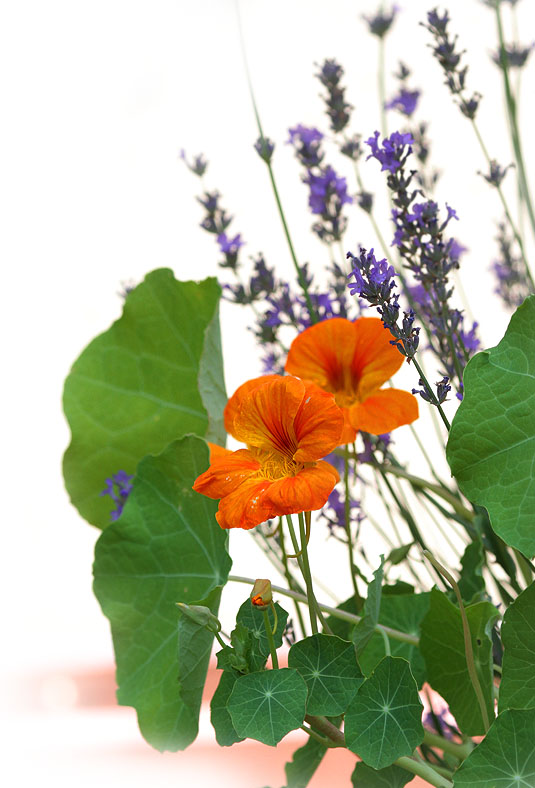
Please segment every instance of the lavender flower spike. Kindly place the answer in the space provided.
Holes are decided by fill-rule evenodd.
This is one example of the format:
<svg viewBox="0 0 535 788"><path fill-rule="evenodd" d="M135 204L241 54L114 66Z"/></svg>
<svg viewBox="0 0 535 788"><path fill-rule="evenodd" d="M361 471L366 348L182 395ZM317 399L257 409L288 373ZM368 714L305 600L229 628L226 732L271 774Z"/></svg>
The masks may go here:
<svg viewBox="0 0 535 788"><path fill-rule="evenodd" d="M366 140L366 144L370 147L371 153L367 158L376 158L381 164L381 171L387 170L391 173L395 173L402 165L407 157L412 151L412 147L414 140L410 133L393 132L388 138L384 139L380 147L378 142L379 134L377 130L373 136Z"/></svg>

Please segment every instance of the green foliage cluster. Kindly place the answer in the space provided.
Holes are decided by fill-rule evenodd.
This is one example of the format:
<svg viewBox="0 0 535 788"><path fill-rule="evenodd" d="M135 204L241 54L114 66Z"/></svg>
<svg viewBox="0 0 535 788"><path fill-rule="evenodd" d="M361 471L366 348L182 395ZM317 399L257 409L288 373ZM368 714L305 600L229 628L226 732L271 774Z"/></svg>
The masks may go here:
<svg viewBox="0 0 535 788"><path fill-rule="evenodd" d="M473 788L535 787L535 583L531 583L507 605L504 615L488 600L484 573L492 554L504 567L513 555L526 568L535 548L535 297L518 309L500 345L476 355L465 369L465 397L452 424L447 455L454 475L469 501L488 510L491 522L485 527L484 510L471 521L472 536L458 571L462 608L453 593L437 588L420 594L407 584L390 585L385 578L386 566L407 559L410 546L381 563L369 585L366 601L352 597L331 613L322 632L301 638L289 650L288 667L274 669L267 663L272 649L281 647L289 613L277 602L268 615L278 619L272 642L261 611L246 600L237 612L235 627L216 655L220 679L211 701L211 718L218 744L229 747L249 737L275 747L289 732L304 727L310 737L286 766L287 788L305 787L330 746L345 746L359 757L351 781L358 788L401 788L419 773L433 785ZM123 316L81 354L65 384L64 408L73 434L64 463L65 481L73 503L89 522L103 529L95 550L94 591L111 625L116 659L119 703L135 707L142 735L158 750L182 750L194 741L214 633L178 609L177 602L207 606L215 616L231 566L226 536L214 519L217 503L192 491L193 480L209 466L208 438L224 445L222 411L226 402L218 319L219 287L215 281L177 282L169 270L156 270L127 297ZM436 739L447 731L437 725L433 740L424 730L419 690L426 681L447 703L458 727L457 740ZM108 500L100 496L105 480L120 468L136 476L121 517L110 523ZM434 756L424 761L415 752L427 748ZM467 657L468 647L472 654L478 690ZM493 707L500 673L498 716ZM475 748L469 743L472 735L485 737Z"/></svg>

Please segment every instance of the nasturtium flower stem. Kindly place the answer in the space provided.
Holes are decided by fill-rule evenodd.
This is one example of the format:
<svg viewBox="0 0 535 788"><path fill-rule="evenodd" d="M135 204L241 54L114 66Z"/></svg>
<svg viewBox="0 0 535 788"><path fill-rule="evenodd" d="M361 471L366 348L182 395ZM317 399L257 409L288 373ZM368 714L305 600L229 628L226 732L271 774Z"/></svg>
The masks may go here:
<svg viewBox="0 0 535 788"><path fill-rule="evenodd" d="M470 628L459 588L456 582L452 576L434 557L429 551L425 550L424 554L431 563L443 576L451 585L455 593L460 610L462 622L465 651L468 672L479 704L485 731L488 731L490 725L485 700L475 665Z"/></svg>
<svg viewBox="0 0 535 788"><path fill-rule="evenodd" d="M285 540L282 521L282 516L279 519L279 543L281 551L282 561L284 568L284 574L288 585L290 589L296 590L295 585L295 581L291 574L289 569L288 558L285 546ZM306 631L303 616L298 602L294 600L296 614L301 632L302 636L306 637Z"/></svg>
<svg viewBox="0 0 535 788"><path fill-rule="evenodd" d="M227 645L222 638L219 632L214 632L214 634L217 640L223 649L224 648L227 646Z"/></svg>
<svg viewBox="0 0 535 788"><path fill-rule="evenodd" d="M300 535L303 567L305 583L307 588L307 594L309 601L309 609L311 627L313 635L317 633L318 629L316 617L316 602L314 594L306 541L306 532L303 514L300 512L298 515Z"/></svg>
<svg viewBox="0 0 535 788"><path fill-rule="evenodd" d="M300 568L304 579L307 591L307 597L312 634L316 634L318 630L316 618L316 607L309 573L308 558L307 553L307 566L305 566L303 545L306 543L303 538L303 544L300 549L299 545L292 521L291 515L286 515L286 518L290 535L297 559Z"/></svg>
<svg viewBox="0 0 535 788"><path fill-rule="evenodd" d="M271 657L272 661L272 666L274 670L279 668L278 659L273 634L268 612L270 608L264 608L262 612L263 612L264 624L270 650Z"/></svg>
<svg viewBox="0 0 535 788"><path fill-rule="evenodd" d="M359 608L360 596L356 580L356 570L353 553L353 545L350 516L351 510L351 504L349 476L349 447L346 445L344 449L344 478L345 500L345 520L344 525L346 533L350 572L354 595L355 606L358 612Z"/></svg>
<svg viewBox="0 0 535 788"><path fill-rule="evenodd" d="M317 733L310 727L301 724L300 728L305 732L312 738L327 748L331 748L336 745L332 741L322 736Z"/></svg>
<svg viewBox="0 0 535 788"><path fill-rule="evenodd" d="M452 755L462 761L470 754L474 746L471 741L464 744L456 744L450 740L424 729L424 743L431 747L436 748Z"/></svg>

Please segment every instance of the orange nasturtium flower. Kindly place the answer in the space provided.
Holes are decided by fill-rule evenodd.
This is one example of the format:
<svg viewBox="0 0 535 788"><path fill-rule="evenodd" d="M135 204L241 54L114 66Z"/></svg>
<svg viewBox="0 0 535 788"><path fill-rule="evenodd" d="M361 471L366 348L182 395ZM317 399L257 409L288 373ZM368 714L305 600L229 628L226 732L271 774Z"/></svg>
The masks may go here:
<svg viewBox="0 0 535 788"><path fill-rule="evenodd" d="M408 392L391 388L381 389L382 385L398 370L403 362L403 357L390 342L391 336L378 317L362 317L353 322L344 318L332 318L309 327L296 337L290 348L285 368L288 373L313 382L323 389L334 394L336 403L343 409L345 422L341 443L353 442L359 430L377 435L389 432L418 418L418 404L416 398Z"/></svg>
<svg viewBox="0 0 535 788"><path fill-rule="evenodd" d="M251 380L240 386L228 402L224 414L226 431L248 447L234 452L211 445L211 466L195 480L193 489L211 498L220 500L216 519L221 527L250 529L272 517L322 508L339 478L337 472L329 463L320 460L339 445L344 421L342 412L331 395L312 383L288 376L269 375Z"/></svg>

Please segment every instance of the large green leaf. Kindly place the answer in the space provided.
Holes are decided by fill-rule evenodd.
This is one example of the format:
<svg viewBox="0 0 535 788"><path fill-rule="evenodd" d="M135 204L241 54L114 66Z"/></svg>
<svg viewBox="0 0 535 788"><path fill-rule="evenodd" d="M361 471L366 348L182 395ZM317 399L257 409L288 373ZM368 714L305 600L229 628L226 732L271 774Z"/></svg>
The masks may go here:
<svg viewBox="0 0 535 788"><path fill-rule="evenodd" d="M461 560L461 571L458 584L462 599L467 603L480 601L485 592L485 581L482 574L482 568L484 565L484 551L482 542L479 536L468 544Z"/></svg>
<svg viewBox="0 0 535 788"><path fill-rule="evenodd" d="M493 723L485 738L473 751L461 765L454 776L454 788L535 788L535 709L523 710L512 709L502 712Z"/></svg>
<svg viewBox="0 0 535 788"><path fill-rule="evenodd" d="M412 755L415 748L422 742L424 733L421 721L422 705L418 695L418 689L406 660L394 657L385 657L379 664L370 678L365 681L357 692L346 713L344 730L347 747L373 769L381 769L391 765L400 757Z"/></svg>
<svg viewBox="0 0 535 788"><path fill-rule="evenodd" d="M315 634L296 643L291 647L288 658L289 667L297 669L308 687L307 714L333 716L344 713L347 707L364 679L356 660L355 648L352 644L337 637L323 634Z"/></svg>
<svg viewBox="0 0 535 788"><path fill-rule="evenodd" d="M300 727L304 720L307 691L306 684L296 670L287 668L257 672L238 677L228 701L228 709L236 732L240 736L257 740L268 745L274 746L290 731Z"/></svg>
<svg viewBox="0 0 535 788"><path fill-rule="evenodd" d="M535 582L524 590L507 610L505 614L501 630L501 637L504 649L499 699L499 705L500 711L509 708L535 708Z"/></svg>
<svg viewBox="0 0 535 788"><path fill-rule="evenodd" d="M462 732L470 736L486 733L477 698L467 667L462 622L460 610L440 591L432 589L430 607L422 623L420 643L420 649L426 662L428 681L445 699ZM491 629L499 613L490 602L479 602L465 608L470 630L476 670L485 700L489 720L493 719L493 685Z"/></svg>
<svg viewBox="0 0 535 788"><path fill-rule="evenodd" d="M516 311L503 338L496 347L477 354L467 364L464 374L465 396L453 420L447 446L447 457L452 471L465 495L471 500L488 508L493 529L508 543L529 556L535 555L535 530L532 525L535 505L535 296L530 296Z"/></svg>
<svg viewBox="0 0 535 788"><path fill-rule="evenodd" d="M378 770L373 769L362 762L357 763L351 777L353 788L402 788L412 780L415 776L406 770L394 765Z"/></svg>
<svg viewBox="0 0 535 788"><path fill-rule="evenodd" d="M123 314L107 331L93 340L76 361L65 383L64 408L72 433L72 439L64 458L64 478L72 502L90 523L103 527L110 523L110 499L99 496L108 477L120 470L133 474L139 461L147 454L160 452L173 440L187 433L203 436L208 431L211 439L223 444L222 410L226 401L222 368L218 316L219 286L214 278L199 283L176 281L171 270L161 269L152 272L126 299Z"/></svg>
<svg viewBox="0 0 535 788"><path fill-rule="evenodd" d="M229 746L243 740L235 731L227 706L229 698L237 678L237 674L226 670L221 673L220 681L211 701L211 722L215 731L217 743L221 746Z"/></svg>
<svg viewBox="0 0 535 788"><path fill-rule="evenodd" d="M379 623L384 625L418 637L420 633L420 625L429 608L429 593L414 594L387 595L383 593L379 618ZM405 658L410 662L412 674L420 687L425 680L425 663L418 646L389 638L391 655ZM373 636L359 656L359 663L365 674L369 675L375 667L385 655L385 645L383 637L375 631Z"/></svg>
<svg viewBox="0 0 535 788"><path fill-rule="evenodd" d="M287 784L285 788L306 788L328 749L322 743L310 737L305 744L294 752L292 760L285 765L285 771Z"/></svg>
<svg viewBox="0 0 535 788"><path fill-rule="evenodd" d="M231 564L226 548L227 534L215 522L217 503L191 490L192 481L208 466L208 449L202 439L190 436L173 443L159 456L148 456L139 463L132 491L120 518L103 532L96 545L94 571L94 590L104 613L110 620L117 664L118 699L121 704L135 706L141 731L149 743L161 750L184 749L197 735L198 713L213 637L207 630L199 628L185 616L180 616L175 602L202 602L216 612L218 599L210 593L225 583Z"/></svg>

